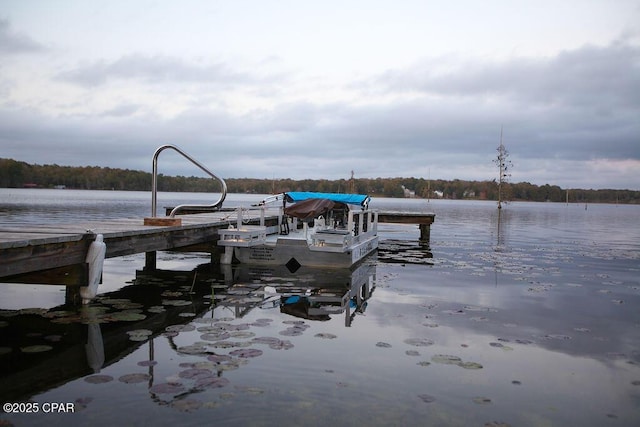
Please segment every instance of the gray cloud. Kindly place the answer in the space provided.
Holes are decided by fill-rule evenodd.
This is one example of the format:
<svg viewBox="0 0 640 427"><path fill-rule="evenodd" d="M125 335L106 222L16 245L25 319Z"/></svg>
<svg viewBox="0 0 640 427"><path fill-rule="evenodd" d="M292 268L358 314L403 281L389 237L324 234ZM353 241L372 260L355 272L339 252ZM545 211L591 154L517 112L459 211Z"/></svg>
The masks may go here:
<svg viewBox="0 0 640 427"><path fill-rule="evenodd" d="M157 55L147 56L140 54L130 54L112 62L102 61L87 65L83 65L60 73L56 76L57 79L87 87L91 87L101 85L113 79L134 79L149 83L209 83L243 85L269 82L278 77L271 76L262 78L253 73L239 71L222 62L211 65L195 64L174 57Z"/></svg>
<svg viewBox="0 0 640 427"><path fill-rule="evenodd" d="M46 49L43 45L35 41L28 36L12 32L10 26L9 20L0 19L0 54L7 54L28 53L41 51Z"/></svg>
<svg viewBox="0 0 640 427"><path fill-rule="evenodd" d="M538 105L550 105L579 106L585 109L596 109L602 114L610 113L614 108L637 107L640 102L640 47L629 45L623 42L618 42L606 47L587 46L573 51L565 51L552 58L517 58L501 62L487 62L483 60L458 60L458 66L447 65L445 69L439 63L447 58L436 58L403 70L389 70L370 83L379 89L391 92L420 92L431 95L463 97L478 97L488 100L494 98Z"/></svg>
<svg viewBox="0 0 640 427"><path fill-rule="evenodd" d="M368 87L386 93L419 93L439 106L441 113L429 116L448 121L446 126L454 132L452 109L458 109L458 128L465 129L478 119L483 122L494 121L494 127L500 123L508 124L510 137L521 154L533 157L545 157L552 154L562 157L571 156L575 159L588 159L596 157L640 159L640 127L636 118L640 116L640 47L617 42L605 47L588 46L572 51L566 51L554 57L537 59L522 58L496 63L466 61L444 71L436 59L407 69L388 71L367 82Z"/></svg>

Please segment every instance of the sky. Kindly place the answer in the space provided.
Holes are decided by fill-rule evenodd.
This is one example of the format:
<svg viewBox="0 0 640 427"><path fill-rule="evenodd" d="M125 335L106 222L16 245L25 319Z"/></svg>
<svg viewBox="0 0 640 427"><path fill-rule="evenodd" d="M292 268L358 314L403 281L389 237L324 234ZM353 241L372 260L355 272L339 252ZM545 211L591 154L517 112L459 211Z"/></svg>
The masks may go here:
<svg viewBox="0 0 640 427"><path fill-rule="evenodd" d="M391 0L277 0L185 0L177 1L0 0L0 156L33 164L112 167L152 172L152 157L159 145L175 145L222 178L349 179L352 171L356 178L412 177L430 179L497 180L499 171L494 162L501 140L509 153L511 182L558 185L563 188L604 188L640 190L640 0ZM165 150L159 157L159 172L166 175L207 176L175 151Z"/></svg>

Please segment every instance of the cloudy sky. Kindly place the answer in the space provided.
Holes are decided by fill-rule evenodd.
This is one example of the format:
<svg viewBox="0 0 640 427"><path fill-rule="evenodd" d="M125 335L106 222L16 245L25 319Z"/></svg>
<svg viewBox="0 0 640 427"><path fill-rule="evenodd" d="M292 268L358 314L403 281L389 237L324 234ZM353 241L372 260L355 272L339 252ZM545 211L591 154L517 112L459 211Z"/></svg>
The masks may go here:
<svg viewBox="0 0 640 427"><path fill-rule="evenodd" d="M158 145L175 144L222 177L348 179L352 170L358 178L401 177L483 180L498 178L494 160L501 133L512 163L512 181L559 185L564 188L615 188L640 190L640 0L390 0L277 0L183 0L179 1L3 0L0 4L0 156L30 163L123 168L151 171L151 157ZM160 173L203 176L197 168L174 152L164 151L160 157Z"/></svg>

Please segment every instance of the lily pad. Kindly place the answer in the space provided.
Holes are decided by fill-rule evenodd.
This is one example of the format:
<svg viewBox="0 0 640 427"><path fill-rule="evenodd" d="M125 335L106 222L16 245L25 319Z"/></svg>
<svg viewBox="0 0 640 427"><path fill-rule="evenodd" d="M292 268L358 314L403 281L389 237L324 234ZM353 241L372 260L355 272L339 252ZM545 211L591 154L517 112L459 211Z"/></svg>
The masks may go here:
<svg viewBox="0 0 640 427"><path fill-rule="evenodd" d="M462 361L462 359L457 356L449 355L444 355L441 354L433 356L431 360L435 363L448 364L459 366L465 369L481 369L484 367L480 364L475 362L466 362Z"/></svg>
<svg viewBox="0 0 640 427"><path fill-rule="evenodd" d="M18 310L20 311L18 312L23 315L29 315L31 314L36 315L43 316L47 313L48 309L38 308L26 308Z"/></svg>
<svg viewBox="0 0 640 427"><path fill-rule="evenodd" d="M153 386L149 388L149 392L156 394L174 394L179 393L185 390L185 387L181 383L175 382L168 383L160 383Z"/></svg>
<svg viewBox="0 0 640 427"><path fill-rule="evenodd" d="M143 304L131 302L127 302L127 303L114 304L113 307L114 308L118 310L122 310L137 309L144 307Z"/></svg>
<svg viewBox="0 0 640 427"><path fill-rule="evenodd" d="M83 378L85 382L93 384L100 384L109 382L113 380L113 376L100 374L98 375L94 375Z"/></svg>
<svg viewBox="0 0 640 427"><path fill-rule="evenodd" d="M203 340L208 341L219 341L224 340L231 337L229 336L231 336L228 332L224 332L220 331L218 332L211 332L203 334L199 337Z"/></svg>
<svg viewBox="0 0 640 427"><path fill-rule="evenodd" d="M227 362L232 360L232 357L228 355L220 355L215 354L207 356L207 359L212 362L216 363L220 363Z"/></svg>
<svg viewBox="0 0 640 427"><path fill-rule="evenodd" d="M187 379L199 379L209 377L213 375L211 370L207 369L197 368L192 368L180 372L179 377Z"/></svg>
<svg viewBox="0 0 640 427"><path fill-rule="evenodd" d="M250 324L246 323L242 323L240 324L227 324L226 326L226 330L231 331L241 331L250 329Z"/></svg>
<svg viewBox="0 0 640 427"><path fill-rule="evenodd" d="M231 382L227 378L223 377L212 376L208 377L197 379L194 385L197 388L221 388L226 386Z"/></svg>
<svg viewBox="0 0 640 427"><path fill-rule="evenodd" d="M250 349L242 349L234 350L229 353L230 355L239 357L244 358L251 358L259 356L263 354L263 351L259 349L254 349L248 348Z"/></svg>
<svg viewBox="0 0 640 427"><path fill-rule="evenodd" d="M435 355L431 358L432 362L436 363L447 364L458 364L462 362L462 359L459 357L451 355L447 355L440 354L436 355Z"/></svg>
<svg viewBox="0 0 640 427"><path fill-rule="evenodd" d="M145 382L149 381L150 377L148 374L142 373L133 373L131 374L125 374L118 378L119 381L128 384L138 383Z"/></svg>
<svg viewBox="0 0 640 427"><path fill-rule="evenodd" d="M171 402L170 406L174 409L183 412L190 412L199 409L204 404L200 401L195 399L188 398L186 399L182 399Z"/></svg>
<svg viewBox="0 0 640 427"><path fill-rule="evenodd" d="M135 329L137 330L133 330L127 331L127 334L131 336L138 335L145 336L149 336L153 334L153 331L146 329Z"/></svg>
<svg viewBox="0 0 640 427"><path fill-rule="evenodd" d="M256 387L244 386L236 386L235 388L240 391L248 394L255 395L259 395L264 394L265 390Z"/></svg>
<svg viewBox="0 0 640 427"><path fill-rule="evenodd" d="M24 353L37 353L49 351L53 349L53 347L48 345L34 345L30 346L22 347L21 350Z"/></svg>
<svg viewBox="0 0 640 427"><path fill-rule="evenodd" d="M255 343L268 344L276 343L280 341L280 339L275 337L257 337L250 340Z"/></svg>
<svg viewBox="0 0 640 427"><path fill-rule="evenodd" d="M435 401L436 400L435 397L432 396L427 394L421 394L417 396L425 403L431 403Z"/></svg>
<svg viewBox="0 0 640 427"><path fill-rule="evenodd" d="M171 291L167 290L162 293L161 296L166 297L181 297L183 294L183 292L177 291Z"/></svg>
<svg viewBox="0 0 640 427"><path fill-rule="evenodd" d="M197 328L198 333L199 332L205 333L212 332L222 332L223 328L220 327L215 325L208 325L206 326L202 326ZM194 319L194 322L198 322L196 321L200 319Z"/></svg>
<svg viewBox="0 0 640 427"><path fill-rule="evenodd" d="M215 341L208 345L211 347L216 348L226 349L230 348L239 347L239 343L221 340L217 341Z"/></svg>
<svg viewBox="0 0 640 427"><path fill-rule="evenodd" d="M242 364L246 363L246 359L241 359L245 362L244 363L240 363L240 359L235 359L235 360L222 364L216 366L216 369L218 372L235 370L239 368Z"/></svg>
<svg viewBox="0 0 640 427"><path fill-rule="evenodd" d="M197 369L206 369L212 371L216 369L217 367L216 363L209 361L202 361L198 362L194 362L191 367Z"/></svg>
<svg viewBox="0 0 640 427"><path fill-rule="evenodd" d="M423 347L430 346L434 344L434 341L426 338L409 338L404 340L405 343L414 346L419 347Z"/></svg>
<svg viewBox="0 0 640 427"><path fill-rule="evenodd" d="M465 369L475 370L476 369L483 369L483 365L480 364L476 362L461 362L457 364L457 365Z"/></svg>
<svg viewBox="0 0 640 427"><path fill-rule="evenodd" d="M377 342L376 345L377 347L386 348L391 348L392 346L391 344L384 342Z"/></svg>
<svg viewBox="0 0 640 427"><path fill-rule="evenodd" d="M111 319L115 321L137 321L144 320L147 316L143 314L134 312L126 311L118 312L110 314Z"/></svg>
<svg viewBox="0 0 640 427"><path fill-rule="evenodd" d="M194 345L183 346L178 348L178 352L188 354L202 354L207 352L207 350L205 346L199 345L194 344Z"/></svg>
<svg viewBox="0 0 640 427"><path fill-rule="evenodd" d="M272 319L258 319L251 323L251 326L260 327L264 327L269 326L272 321Z"/></svg>
<svg viewBox="0 0 640 427"><path fill-rule="evenodd" d="M280 335L287 336L299 336L303 334L303 331L299 329L295 328L288 328L284 330L279 332Z"/></svg>
<svg viewBox="0 0 640 427"><path fill-rule="evenodd" d="M111 305L122 304L126 304L131 302L132 301L128 299L110 298L104 297L106 298L99 298L99 301L103 304Z"/></svg>
<svg viewBox="0 0 640 427"><path fill-rule="evenodd" d="M165 328L165 331L170 332L186 332L195 330L195 326L191 324L177 324L175 325L170 325Z"/></svg>
<svg viewBox="0 0 640 427"><path fill-rule="evenodd" d="M252 338L256 335L254 332L246 331L233 331L229 333L231 337L243 339Z"/></svg>
<svg viewBox="0 0 640 427"><path fill-rule="evenodd" d="M190 302L192 301L182 300L163 300L162 303L162 305L176 306L176 307L181 306L185 306L193 304Z"/></svg>
<svg viewBox="0 0 640 427"><path fill-rule="evenodd" d="M315 337L325 339L333 339L337 338L337 335L336 335L329 333L318 333L314 335Z"/></svg>
<svg viewBox="0 0 640 427"><path fill-rule="evenodd" d="M270 348L276 350L288 350L294 347L294 345L288 340L280 340L276 343L272 343L268 345Z"/></svg>
<svg viewBox="0 0 640 427"><path fill-rule="evenodd" d="M491 347L500 348L505 351L512 351L513 349L512 347L506 346L501 343L496 342L492 342L489 344Z"/></svg>

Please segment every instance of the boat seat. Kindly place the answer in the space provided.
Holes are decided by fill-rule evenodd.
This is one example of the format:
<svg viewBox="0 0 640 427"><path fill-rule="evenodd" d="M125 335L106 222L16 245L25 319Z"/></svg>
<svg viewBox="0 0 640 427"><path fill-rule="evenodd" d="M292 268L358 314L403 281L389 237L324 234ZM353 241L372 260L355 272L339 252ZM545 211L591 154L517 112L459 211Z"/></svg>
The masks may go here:
<svg viewBox="0 0 640 427"><path fill-rule="evenodd" d="M314 219L314 231L318 231L326 228L326 225L325 220L323 216L320 216Z"/></svg>

